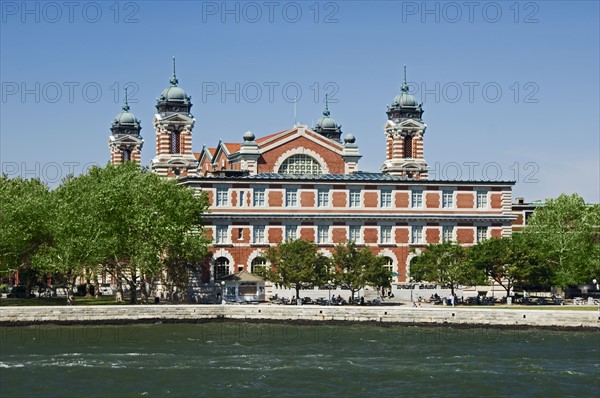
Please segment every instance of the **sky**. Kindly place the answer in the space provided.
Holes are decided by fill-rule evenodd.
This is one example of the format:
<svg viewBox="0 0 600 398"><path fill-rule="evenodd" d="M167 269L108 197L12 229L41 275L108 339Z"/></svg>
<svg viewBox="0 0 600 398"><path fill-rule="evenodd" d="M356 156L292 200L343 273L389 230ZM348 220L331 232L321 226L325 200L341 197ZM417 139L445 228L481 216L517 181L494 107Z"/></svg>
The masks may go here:
<svg viewBox="0 0 600 398"><path fill-rule="evenodd" d="M43 2L1 1L0 42L0 160L2 172L12 177L38 177L53 187L70 172L78 174L109 161L108 139L112 120L120 112L126 85L132 112L141 120L143 141L142 163L148 166L156 150L152 122L157 98L170 81L173 55L179 84L192 98L194 118L193 150L199 152L204 144L213 148L219 140L241 143L243 134L250 130L258 137L291 128L296 122L312 126L322 113L327 93L331 115L342 127L343 134L352 133L363 157L358 165L361 171L378 171L385 158L384 126L387 106L400 91L406 64L408 85L425 110L423 120L427 125L424 156L430 167L430 179L515 180L513 196L533 201L576 192L589 202L600 202L600 13L598 1L474 1L470 2L402 1L104 1Z"/></svg>

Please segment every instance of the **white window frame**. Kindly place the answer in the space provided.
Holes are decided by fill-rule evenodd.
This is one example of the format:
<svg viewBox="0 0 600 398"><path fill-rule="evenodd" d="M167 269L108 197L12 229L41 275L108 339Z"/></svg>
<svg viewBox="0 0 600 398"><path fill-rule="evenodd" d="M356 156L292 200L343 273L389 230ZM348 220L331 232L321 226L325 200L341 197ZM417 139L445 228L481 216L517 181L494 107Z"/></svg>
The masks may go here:
<svg viewBox="0 0 600 398"><path fill-rule="evenodd" d="M298 235L298 225L286 225L285 228L285 241L289 241L297 239Z"/></svg>
<svg viewBox="0 0 600 398"><path fill-rule="evenodd" d="M288 207L298 207L298 190L295 188L287 188L285 192L285 206Z"/></svg>
<svg viewBox="0 0 600 398"><path fill-rule="evenodd" d="M476 191L476 208L483 209L489 208L488 207L488 202L489 204L488 197L488 191Z"/></svg>
<svg viewBox="0 0 600 398"><path fill-rule="evenodd" d="M317 190L317 207L329 207L330 205L330 190L321 188Z"/></svg>
<svg viewBox="0 0 600 398"><path fill-rule="evenodd" d="M264 188L257 188L253 190L253 206L256 207L265 207L266 192Z"/></svg>
<svg viewBox="0 0 600 398"><path fill-rule="evenodd" d="M362 242L362 229L360 225L351 225L349 226L348 237L348 241L352 241L357 244L363 243ZM352 236L355 235L357 236Z"/></svg>
<svg viewBox="0 0 600 398"><path fill-rule="evenodd" d="M380 235L379 239L381 244L391 244L392 242L392 226L387 225L383 225L381 226L380 227Z"/></svg>
<svg viewBox="0 0 600 398"><path fill-rule="evenodd" d="M330 235L329 231L330 227L329 225L318 225L317 228L317 243L320 244L326 244L330 243Z"/></svg>
<svg viewBox="0 0 600 398"><path fill-rule="evenodd" d="M454 206L454 191L444 190L442 192L442 208L453 208Z"/></svg>
<svg viewBox="0 0 600 398"><path fill-rule="evenodd" d="M392 206L392 191L388 189L382 189L380 192L380 207L383 208L391 208Z"/></svg>
<svg viewBox="0 0 600 398"><path fill-rule="evenodd" d="M477 226L476 229L476 242L481 242L489 238L488 237L489 230L487 226Z"/></svg>
<svg viewBox="0 0 600 398"><path fill-rule="evenodd" d="M361 190L356 189L353 189L349 190L349 207L352 208L357 208L361 206Z"/></svg>
<svg viewBox="0 0 600 398"><path fill-rule="evenodd" d="M454 241L454 227L452 226L442 226L442 230L441 239L442 242L449 242ZM449 232L449 239L447 239L446 235L448 234Z"/></svg>
<svg viewBox="0 0 600 398"><path fill-rule="evenodd" d="M218 207L222 207L229 206L229 189L227 188L217 188L216 191L216 198L215 205Z"/></svg>
<svg viewBox="0 0 600 398"><path fill-rule="evenodd" d="M411 243L414 244L422 244L423 242L423 226L412 226L411 229Z"/></svg>
<svg viewBox="0 0 600 398"><path fill-rule="evenodd" d="M411 208L422 208L423 206L423 191L421 190L412 190L411 195Z"/></svg>
<svg viewBox="0 0 600 398"><path fill-rule="evenodd" d="M228 225L216 225L215 230L215 243L218 244L225 244L229 243Z"/></svg>
<svg viewBox="0 0 600 398"><path fill-rule="evenodd" d="M266 229L265 225L256 225L254 226L253 227L253 243L257 244L261 244L265 243L265 238L266 232L265 234Z"/></svg>

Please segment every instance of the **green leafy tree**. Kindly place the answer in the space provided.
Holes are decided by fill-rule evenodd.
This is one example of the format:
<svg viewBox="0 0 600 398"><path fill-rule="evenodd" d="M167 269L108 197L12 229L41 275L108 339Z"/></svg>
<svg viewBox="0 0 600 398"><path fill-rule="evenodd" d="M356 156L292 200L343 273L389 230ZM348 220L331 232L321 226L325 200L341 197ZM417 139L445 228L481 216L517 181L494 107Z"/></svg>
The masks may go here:
<svg viewBox="0 0 600 398"><path fill-rule="evenodd" d="M330 263L329 259L317 251L317 246L312 242L298 239L284 242L279 244L275 247L271 247L266 253L266 257L271 264L273 268L259 273L262 277L289 288L295 288L296 298L300 298L300 288L304 285L319 285L327 282L329 275Z"/></svg>
<svg viewBox="0 0 600 398"><path fill-rule="evenodd" d="M557 199L548 199L544 206L537 208L530 218L524 232L535 241L551 267L553 285L563 287L589 282L600 275L600 204L587 205L583 199L576 194L570 195L562 194Z"/></svg>
<svg viewBox="0 0 600 398"><path fill-rule="evenodd" d="M50 204L50 192L47 186L37 179L26 180L19 178L10 179L3 174L0 178L0 201L1 205L0 218L0 275L5 276L19 273L20 282L25 283L27 293L31 290L32 285L44 278L44 274L32 267L33 258L41 246L49 244L52 238L49 222L52 218L52 212Z"/></svg>
<svg viewBox="0 0 600 398"><path fill-rule="evenodd" d="M517 285L525 286L542 285L549 283L547 263L543 259L538 249L527 235L519 234L514 234L509 237L487 239L469 248L468 253L469 261L477 268L484 271L486 275L505 289L507 298L512 288Z"/></svg>
<svg viewBox="0 0 600 398"><path fill-rule="evenodd" d="M40 268L50 265L55 273L62 274L72 284L77 276L83 274L89 275L107 272L116 277L120 289L122 280L129 286L131 303L136 303L138 286L142 294L142 300L146 301L152 289L162 277L173 278L179 287L187 283L187 271L195 264L203 260L207 253L207 240L203 238L202 215L207 210L207 201L204 195L196 196L192 190L142 169L132 161L119 166L96 167L89 170L88 174L66 180L55 192L56 215L52 223L53 241L40 253L38 263Z"/></svg>
<svg viewBox="0 0 600 398"><path fill-rule="evenodd" d="M349 242L345 244L340 244L335 247L333 254L334 278L338 284L347 285L351 291L351 300L353 301L356 292L368 285L375 287L385 287L390 286L391 280L391 272L384 267L385 259L374 255L367 247L359 249L354 242Z"/></svg>
<svg viewBox="0 0 600 398"><path fill-rule="evenodd" d="M467 250L458 243L449 242L445 242L440 244L431 244L422 252L411 261L410 271L411 277L418 281L434 282L441 285L445 285L451 287L451 294L454 294L456 288L461 285L471 286L476 285L481 285L487 283L484 272L474 266L471 262L467 261Z"/></svg>

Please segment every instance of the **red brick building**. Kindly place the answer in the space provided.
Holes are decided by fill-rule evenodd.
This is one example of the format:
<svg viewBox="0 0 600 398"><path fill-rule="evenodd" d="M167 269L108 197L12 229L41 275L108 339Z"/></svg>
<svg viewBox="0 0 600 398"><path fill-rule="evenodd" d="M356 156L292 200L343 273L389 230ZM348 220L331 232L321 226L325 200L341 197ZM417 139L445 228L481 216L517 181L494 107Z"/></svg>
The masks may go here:
<svg viewBox="0 0 600 398"><path fill-rule="evenodd" d="M356 138L350 134L343 136L341 128L331 116L326 103L323 115L312 129L302 124L261 138L248 131L234 143L218 142L215 147L205 147L198 153L192 152L194 118L190 113L191 105L190 98L179 86L173 70L171 86L164 90L158 101L154 124L157 141L156 155L151 164L152 169L161 175L180 178L181 183L208 194L211 211L204 216L205 224L213 239L211 257L202 270L202 282L213 282L229 274L266 265L263 254L268 247L287 240L300 238L316 242L322 252L329 255L336 244L352 240L371 249L375 254L386 257L389 267L397 274L396 282L408 281L410 277L411 248L419 249L428 244L451 240L469 245L486 238L510 235L514 217L511 207L512 181L428 181L427 163L424 158L426 124L422 120L423 110L405 84L386 112L388 120L382 125L387 144L382 150L381 172L359 172L358 163L361 157Z"/></svg>

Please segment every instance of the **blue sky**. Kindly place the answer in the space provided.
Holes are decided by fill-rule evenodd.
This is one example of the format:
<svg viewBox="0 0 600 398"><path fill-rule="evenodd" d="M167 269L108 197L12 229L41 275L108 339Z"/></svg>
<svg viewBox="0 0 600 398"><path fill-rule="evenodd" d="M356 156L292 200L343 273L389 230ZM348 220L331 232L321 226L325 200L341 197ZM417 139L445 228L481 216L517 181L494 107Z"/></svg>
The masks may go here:
<svg viewBox="0 0 600 398"><path fill-rule="evenodd" d="M152 123L156 98L169 83L172 56L176 56L178 82L192 98L195 123L193 140L194 152L223 140L237 143L248 129L260 136L290 128L295 121L311 125L321 116L325 92L332 97L329 108L344 132L356 135L362 156L360 170L377 172L385 157L384 123L386 106L401 89L403 64L407 64L409 85L425 109L425 156L434 177L442 179L490 179L517 180L513 195L535 200L576 192L590 202L600 202L599 3L595 1L483 2L343 1L203 2L199 1L79 2L41 2L1 1L0 78L2 84L0 136L2 171L13 176L40 177L52 185L70 171L79 173L91 164L104 164L110 159L107 143L111 121L120 110L125 84L131 88L130 110L142 121L144 144L142 162L147 165L154 155L155 141ZM293 102L298 95L295 115Z"/></svg>

